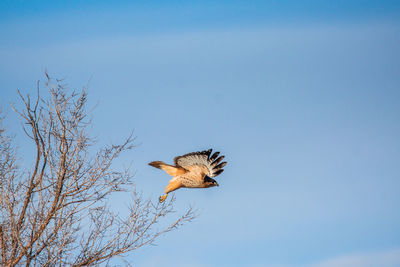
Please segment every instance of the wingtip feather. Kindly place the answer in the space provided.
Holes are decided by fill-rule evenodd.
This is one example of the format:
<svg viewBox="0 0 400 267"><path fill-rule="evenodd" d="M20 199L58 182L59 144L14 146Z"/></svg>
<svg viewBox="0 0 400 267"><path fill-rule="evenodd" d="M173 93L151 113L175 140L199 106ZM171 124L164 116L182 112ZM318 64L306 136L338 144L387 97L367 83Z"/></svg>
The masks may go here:
<svg viewBox="0 0 400 267"><path fill-rule="evenodd" d="M226 166L227 162L223 162L214 167L214 169L220 169Z"/></svg>
<svg viewBox="0 0 400 267"><path fill-rule="evenodd" d="M221 152L216 152L210 157L210 161L213 161L217 158L220 153Z"/></svg>
<svg viewBox="0 0 400 267"><path fill-rule="evenodd" d="M224 170L225 169L220 169L214 173L214 177L220 175Z"/></svg>

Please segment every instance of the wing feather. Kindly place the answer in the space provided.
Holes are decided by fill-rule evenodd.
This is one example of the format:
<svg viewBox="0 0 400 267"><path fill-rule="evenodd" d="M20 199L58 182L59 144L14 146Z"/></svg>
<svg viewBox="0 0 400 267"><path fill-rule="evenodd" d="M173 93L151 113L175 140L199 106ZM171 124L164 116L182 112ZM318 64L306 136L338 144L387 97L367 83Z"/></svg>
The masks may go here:
<svg viewBox="0 0 400 267"><path fill-rule="evenodd" d="M180 156L176 157L174 160L176 166L188 169L190 169L190 166L197 165L206 167L206 169L209 172L205 174L210 177L214 177L222 173L223 169L222 168L228 163L224 162L217 164L221 162L224 156L219 156L220 152L216 152L211 155L212 149L209 150L193 152Z"/></svg>
<svg viewBox="0 0 400 267"><path fill-rule="evenodd" d="M220 157L213 161L211 164L213 167L217 165L219 163L224 159L224 156L220 156Z"/></svg>
<svg viewBox="0 0 400 267"><path fill-rule="evenodd" d="M213 161L217 158L220 153L221 152L216 152L210 157L210 161Z"/></svg>

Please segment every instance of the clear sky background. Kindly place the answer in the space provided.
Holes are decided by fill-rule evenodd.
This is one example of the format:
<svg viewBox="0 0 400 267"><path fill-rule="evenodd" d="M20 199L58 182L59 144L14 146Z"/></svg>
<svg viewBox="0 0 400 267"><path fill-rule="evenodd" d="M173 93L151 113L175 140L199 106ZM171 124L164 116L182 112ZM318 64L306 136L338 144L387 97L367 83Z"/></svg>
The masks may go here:
<svg viewBox="0 0 400 267"><path fill-rule="evenodd" d="M174 156L193 151L213 148L225 154L228 164L224 173L218 177L220 187L207 190L180 190L176 192L177 216L191 204L201 213L195 221L159 239L156 246L140 249L127 258L135 266L234 266L323 267L400 266L400 1L390 1L101 1L20 1L2 0L0 6L0 105L8 114L7 124L24 151L24 140L8 102L17 100L16 89L32 93L37 79L43 79L45 69L54 77L65 77L72 88L81 88L89 82L89 106L95 106L92 133L102 143L118 142L135 130L137 148L123 155L118 164L133 164L136 185L148 197L157 200L168 180L167 175L147 165L152 160L171 162ZM128 201L130 197L121 196L115 208Z"/></svg>

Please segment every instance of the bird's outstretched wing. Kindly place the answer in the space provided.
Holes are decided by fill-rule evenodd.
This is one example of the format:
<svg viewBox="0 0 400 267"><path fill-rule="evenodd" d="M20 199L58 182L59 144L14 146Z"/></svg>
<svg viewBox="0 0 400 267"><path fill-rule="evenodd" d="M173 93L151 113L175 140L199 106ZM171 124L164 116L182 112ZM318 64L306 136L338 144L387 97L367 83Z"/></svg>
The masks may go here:
<svg viewBox="0 0 400 267"><path fill-rule="evenodd" d="M216 152L211 155L212 149L208 150L189 153L181 156L175 157L174 162L177 167L181 167L186 169L196 165L200 166L204 166L208 171L208 173L206 173L209 177L213 177L217 176L223 172L223 168L228 162L221 162L225 156L219 156L220 152Z"/></svg>

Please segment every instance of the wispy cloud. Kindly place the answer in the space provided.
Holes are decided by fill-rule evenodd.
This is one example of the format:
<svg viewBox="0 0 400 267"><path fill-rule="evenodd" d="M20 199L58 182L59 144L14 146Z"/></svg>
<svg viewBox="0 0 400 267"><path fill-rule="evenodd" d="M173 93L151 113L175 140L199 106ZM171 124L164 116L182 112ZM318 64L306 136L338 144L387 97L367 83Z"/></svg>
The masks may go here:
<svg viewBox="0 0 400 267"><path fill-rule="evenodd" d="M359 253L339 256L334 258L328 259L315 264L310 265L309 267L393 267L400 266L400 247L395 249L388 250L384 251L374 252Z"/></svg>

